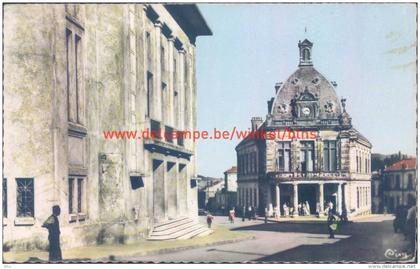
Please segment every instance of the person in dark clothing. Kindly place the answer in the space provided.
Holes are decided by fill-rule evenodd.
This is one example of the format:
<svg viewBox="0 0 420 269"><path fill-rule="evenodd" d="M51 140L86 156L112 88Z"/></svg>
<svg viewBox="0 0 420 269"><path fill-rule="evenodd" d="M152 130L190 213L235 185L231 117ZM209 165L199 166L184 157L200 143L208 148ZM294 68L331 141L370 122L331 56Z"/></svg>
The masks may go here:
<svg viewBox="0 0 420 269"><path fill-rule="evenodd" d="M60 244L60 231L58 215L59 216L61 212L60 206L56 205L52 207L52 215L43 223L42 227L48 229L49 251L49 261L61 261L62 259L62 254Z"/></svg>
<svg viewBox="0 0 420 269"><path fill-rule="evenodd" d="M342 214L340 216L340 221L343 223L347 223L348 221L347 211L345 208L342 212Z"/></svg>
<svg viewBox="0 0 420 269"><path fill-rule="evenodd" d="M252 209L250 205L248 208L247 214L248 216L248 220L251 221L252 213Z"/></svg>
<svg viewBox="0 0 420 269"><path fill-rule="evenodd" d="M245 205L242 209L242 220L244 223L246 216L246 210Z"/></svg>
<svg viewBox="0 0 420 269"><path fill-rule="evenodd" d="M214 217L209 211L207 215L207 221L208 227L210 230Z"/></svg>
<svg viewBox="0 0 420 269"><path fill-rule="evenodd" d="M327 224L328 226L329 238L335 238L334 235L334 231L336 230L337 226L337 221L334 215L331 210L330 210L328 214Z"/></svg>

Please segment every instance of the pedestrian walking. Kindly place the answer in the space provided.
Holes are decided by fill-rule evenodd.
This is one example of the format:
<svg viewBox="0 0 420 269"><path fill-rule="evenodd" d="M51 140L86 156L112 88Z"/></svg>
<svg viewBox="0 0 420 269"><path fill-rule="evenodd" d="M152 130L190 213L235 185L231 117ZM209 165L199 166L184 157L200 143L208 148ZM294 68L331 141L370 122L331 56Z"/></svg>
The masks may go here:
<svg viewBox="0 0 420 269"><path fill-rule="evenodd" d="M337 228L337 222L336 218L332 212L331 209L328 214L327 224L328 226L329 238L335 238L334 235L334 233Z"/></svg>
<svg viewBox="0 0 420 269"><path fill-rule="evenodd" d="M229 219L231 223L234 223L235 213L235 211L233 207L229 212Z"/></svg>
<svg viewBox="0 0 420 269"><path fill-rule="evenodd" d="M250 207L249 205L247 214L248 216L248 220L251 221L252 211L251 205Z"/></svg>
<svg viewBox="0 0 420 269"><path fill-rule="evenodd" d="M242 211L242 220L244 223L246 215L246 210L245 206L243 206Z"/></svg>
<svg viewBox="0 0 420 269"><path fill-rule="evenodd" d="M49 261L61 261L62 259L62 254L60 244L60 232L59 221L58 216L60 215L61 211L60 207L58 205L54 205L52 208L52 215L43 223L42 227L48 229L49 253Z"/></svg>
<svg viewBox="0 0 420 269"><path fill-rule="evenodd" d="M209 212L207 215L207 221L208 227L210 230L214 217L214 216Z"/></svg>

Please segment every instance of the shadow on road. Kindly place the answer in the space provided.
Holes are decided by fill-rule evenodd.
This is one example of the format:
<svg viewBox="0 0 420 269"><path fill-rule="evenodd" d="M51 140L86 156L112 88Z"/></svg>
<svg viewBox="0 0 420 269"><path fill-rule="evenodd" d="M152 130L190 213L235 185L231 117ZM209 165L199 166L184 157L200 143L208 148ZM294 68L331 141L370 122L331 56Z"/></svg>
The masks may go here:
<svg viewBox="0 0 420 269"><path fill-rule="evenodd" d="M408 241L405 241L402 235L393 233L392 220L385 220L378 222L360 222L350 223L339 225L336 235L345 235L350 236L330 243L321 242L318 244L306 244L257 259L254 261L275 262L329 262L333 263L342 262L402 262L407 263L407 258L385 256L391 249L393 253L408 253ZM319 223L268 223L236 228L232 230L243 231L262 231L279 232L281 236L287 236L287 233L299 233L308 234L306 238L326 239L328 233L327 228L327 224ZM274 239L281 240L281 237Z"/></svg>

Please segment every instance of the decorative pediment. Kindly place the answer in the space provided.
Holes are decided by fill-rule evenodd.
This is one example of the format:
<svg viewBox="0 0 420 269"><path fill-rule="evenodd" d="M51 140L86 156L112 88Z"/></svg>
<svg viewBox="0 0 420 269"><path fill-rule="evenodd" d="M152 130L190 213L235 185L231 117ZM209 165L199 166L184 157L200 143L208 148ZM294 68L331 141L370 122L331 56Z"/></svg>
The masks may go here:
<svg viewBox="0 0 420 269"><path fill-rule="evenodd" d="M308 87L306 87L304 91L300 93L297 94L296 99L298 101L317 101L318 99L318 97L316 93L315 94L311 93L308 89Z"/></svg>

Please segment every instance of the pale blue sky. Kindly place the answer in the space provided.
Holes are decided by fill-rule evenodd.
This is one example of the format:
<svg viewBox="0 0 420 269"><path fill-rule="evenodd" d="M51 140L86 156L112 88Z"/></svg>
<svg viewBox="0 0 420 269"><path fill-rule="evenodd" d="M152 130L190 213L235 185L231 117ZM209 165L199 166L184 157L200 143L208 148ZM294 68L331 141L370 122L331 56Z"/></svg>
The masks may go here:
<svg viewBox="0 0 420 269"><path fill-rule="evenodd" d="M314 43L313 52L314 67L330 80L338 82L337 95L347 98L347 109L353 120L353 126L369 139L373 145L373 152L387 154L399 151L408 154L415 155L416 151L416 36L416 4L240 4L225 5L221 4L198 5L214 34L210 37L199 37L197 42L198 118L198 130L208 130L212 132L214 128L230 130L235 126L239 129L245 130L250 127L250 117L261 116L264 120L267 113L267 100L274 96L274 83L286 80L298 67L298 41L307 38ZM200 140L198 146L198 173L210 176L223 176L223 171L236 164L236 156L235 147L239 141L209 140ZM306 25L308 31L306 36L304 30Z"/></svg>

